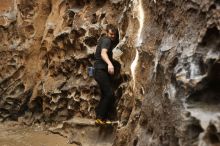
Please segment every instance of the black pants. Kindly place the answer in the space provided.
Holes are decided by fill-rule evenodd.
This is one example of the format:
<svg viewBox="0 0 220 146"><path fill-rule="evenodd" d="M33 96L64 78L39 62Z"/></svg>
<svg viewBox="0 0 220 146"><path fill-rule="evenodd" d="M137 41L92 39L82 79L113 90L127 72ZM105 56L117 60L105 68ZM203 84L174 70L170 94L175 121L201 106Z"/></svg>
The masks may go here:
<svg viewBox="0 0 220 146"><path fill-rule="evenodd" d="M110 75L109 75L107 70L101 69L95 69L95 72L94 77L98 84L99 84L101 91L101 98L99 103L97 107L96 108L96 117L102 119L109 119L109 117L113 109L115 99L114 98L114 93L112 85L112 79Z"/></svg>

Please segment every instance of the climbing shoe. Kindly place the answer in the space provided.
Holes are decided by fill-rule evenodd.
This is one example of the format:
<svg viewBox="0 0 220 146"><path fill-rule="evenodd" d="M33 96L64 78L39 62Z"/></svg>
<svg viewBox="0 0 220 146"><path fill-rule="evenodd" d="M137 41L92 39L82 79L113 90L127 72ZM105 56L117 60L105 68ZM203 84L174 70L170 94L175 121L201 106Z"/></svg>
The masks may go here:
<svg viewBox="0 0 220 146"><path fill-rule="evenodd" d="M118 121L112 121L108 120L104 123L106 123L106 125L119 125L121 123Z"/></svg>
<svg viewBox="0 0 220 146"><path fill-rule="evenodd" d="M100 119L96 119L95 122L96 125L102 125L106 124L104 120Z"/></svg>
<svg viewBox="0 0 220 146"><path fill-rule="evenodd" d="M108 124L112 124L112 121L108 120L104 123Z"/></svg>

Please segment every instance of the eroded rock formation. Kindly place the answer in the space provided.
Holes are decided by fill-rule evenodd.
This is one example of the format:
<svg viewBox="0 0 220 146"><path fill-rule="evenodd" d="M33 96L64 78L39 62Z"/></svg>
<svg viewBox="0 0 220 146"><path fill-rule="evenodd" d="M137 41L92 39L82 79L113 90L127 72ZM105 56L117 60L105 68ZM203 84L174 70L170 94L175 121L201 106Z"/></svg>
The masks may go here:
<svg viewBox="0 0 220 146"><path fill-rule="evenodd" d="M219 131L220 79L220 60L220 2L216 0L189 0L185 1L159 0L91 0L74 1L68 0L3 0L0 9L0 53L1 59L0 66L1 70L0 77L0 121L17 120L30 124L37 122L44 123L52 123L61 122L75 117L90 118L95 118L94 110L99 98L100 93L94 80L87 75L87 68L93 64L94 58L94 53L97 41L107 24L112 23L118 26L120 42L114 51L116 60L120 65L120 74L115 77L115 83L117 99L117 111L115 116L124 125L115 131L112 144L116 146L156 146L160 145L167 146L186 146L193 145L197 146L220 145Z"/></svg>

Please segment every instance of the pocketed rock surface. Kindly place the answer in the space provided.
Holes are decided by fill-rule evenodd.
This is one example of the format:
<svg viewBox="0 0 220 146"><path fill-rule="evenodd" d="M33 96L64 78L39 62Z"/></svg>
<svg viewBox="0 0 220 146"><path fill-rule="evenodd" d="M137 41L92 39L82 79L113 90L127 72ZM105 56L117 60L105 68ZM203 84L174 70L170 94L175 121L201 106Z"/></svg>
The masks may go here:
<svg viewBox="0 0 220 146"><path fill-rule="evenodd" d="M141 0L59 0L1 0L0 11L0 70L0 121L5 122L13 120L30 125L37 123L51 125L51 128L57 127L55 131L68 138L77 144L87 143L94 139L87 132L83 138L78 131L82 130L99 133L100 128L87 124L87 126L69 122L73 118L90 119L95 119L95 108L100 98L100 92L97 84L94 79L87 74L87 68L94 63L94 52L100 35L110 22L118 27L120 42L114 51L116 75L114 77L114 85L117 105L113 118L120 121L121 125L110 130L106 130L109 137L105 140L109 145L120 146L214 146L220 145L220 123L219 118L220 110L220 0ZM75 141L73 137L80 137ZM134 59L137 64L133 63Z"/></svg>

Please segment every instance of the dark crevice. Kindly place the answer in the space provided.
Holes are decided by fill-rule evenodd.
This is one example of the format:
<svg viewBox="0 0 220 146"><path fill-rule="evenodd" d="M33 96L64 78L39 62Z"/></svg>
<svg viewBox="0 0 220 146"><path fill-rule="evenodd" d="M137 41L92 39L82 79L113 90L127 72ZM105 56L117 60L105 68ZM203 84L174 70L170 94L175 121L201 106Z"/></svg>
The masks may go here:
<svg viewBox="0 0 220 146"><path fill-rule="evenodd" d="M216 127L212 124L209 124L208 128L207 126L207 131L205 133L204 138L205 140L210 142L212 144L220 143L220 136L219 138L220 135L217 131Z"/></svg>
<svg viewBox="0 0 220 146"><path fill-rule="evenodd" d="M97 44L97 38L94 36L90 36L92 37L86 37L84 41L86 45L88 45L90 47L96 46Z"/></svg>
<svg viewBox="0 0 220 146"><path fill-rule="evenodd" d="M213 28L208 28L205 35L202 40L202 42L198 45L205 46L212 46L214 44L219 43L220 33L218 29L216 28L218 27L211 27ZM217 49L216 47L215 49Z"/></svg>
<svg viewBox="0 0 220 146"><path fill-rule="evenodd" d="M204 131L200 125L198 124L199 125L195 124L190 124L192 125L188 125L187 130L188 128L187 134L188 132L188 136L190 139L194 139L198 137L200 133Z"/></svg>
<svg viewBox="0 0 220 146"><path fill-rule="evenodd" d="M220 5L220 0L215 0L215 3L219 5Z"/></svg>
<svg viewBox="0 0 220 146"><path fill-rule="evenodd" d="M133 146L137 146L138 142L138 137L136 137L133 142Z"/></svg>
<svg viewBox="0 0 220 146"><path fill-rule="evenodd" d="M214 4L212 4L209 9L210 12L212 9L216 9L216 5Z"/></svg>
<svg viewBox="0 0 220 146"><path fill-rule="evenodd" d="M107 0L96 0L96 5L101 7L102 6L106 3Z"/></svg>
<svg viewBox="0 0 220 146"><path fill-rule="evenodd" d="M43 101L41 97L37 96L39 97L35 97L37 98L33 101L31 103L32 106L30 110L33 112L36 112L41 113L43 111L42 108Z"/></svg>
<svg viewBox="0 0 220 146"><path fill-rule="evenodd" d="M85 6L86 2L82 0L73 1L69 0L68 0L66 4L72 9L72 8L75 9L81 9Z"/></svg>
<svg viewBox="0 0 220 146"><path fill-rule="evenodd" d="M189 96L187 100L189 102L202 102L206 104L220 104L220 70L220 63L216 63L211 66L210 67L207 78L206 77L203 81L204 87L201 89L197 91L196 91Z"/></svg>

